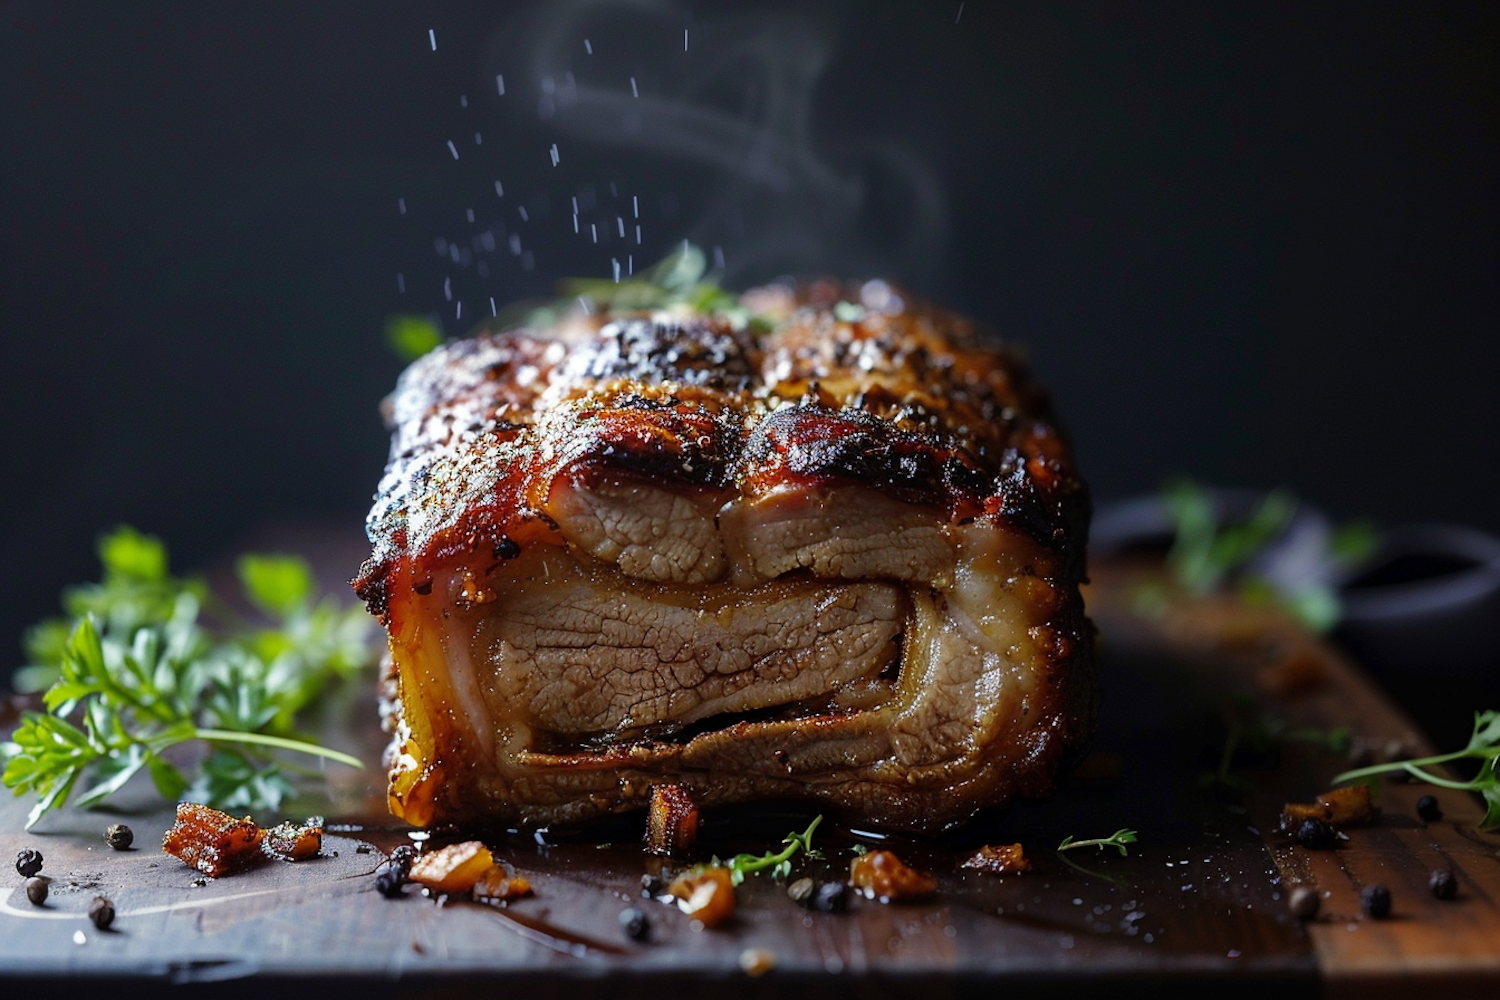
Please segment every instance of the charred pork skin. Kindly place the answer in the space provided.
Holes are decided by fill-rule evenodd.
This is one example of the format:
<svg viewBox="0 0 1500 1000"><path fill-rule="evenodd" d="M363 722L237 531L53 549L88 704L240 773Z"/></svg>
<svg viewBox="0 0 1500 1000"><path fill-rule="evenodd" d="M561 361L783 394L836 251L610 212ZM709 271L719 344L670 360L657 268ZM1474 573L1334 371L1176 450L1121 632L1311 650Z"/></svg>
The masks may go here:
<svg viewBox="0 0 1500 1000"><path fill-rule="evenodd" d="M354 586L388 630L391 649L389 799L394 814L415 825L551 824L646 807L654 786L677 785L703 806L773 797L805 797L860 821L929 834L961 823L982 808L1051 792L1057 773L1090 739L1097 700L1091 630L1080 598L1089 505L1046 394L1016 356L958 317L910 300L882 283L825 283L754 290L740 300L753 319L677 310L568 316L544 329L485 330L426 355L403 374L390 404L393 451L367 526L374 547Z"/></svg>

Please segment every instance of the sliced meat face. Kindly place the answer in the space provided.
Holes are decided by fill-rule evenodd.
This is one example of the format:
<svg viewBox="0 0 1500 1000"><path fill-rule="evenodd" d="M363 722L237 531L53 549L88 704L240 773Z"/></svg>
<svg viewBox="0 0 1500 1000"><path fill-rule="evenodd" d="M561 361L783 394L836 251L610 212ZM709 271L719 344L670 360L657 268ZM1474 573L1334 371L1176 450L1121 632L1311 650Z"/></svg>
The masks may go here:
<svg viewBox="0 0 1500 1000"><path fill-rule="evenodd" d="M648 732L659 739L703 719L812 701L825 709L847 688L867 689L900 659L900 638L907 612L903 590L886 583L833 584L806 578L774 582L746 591L725 587L665 590L624 580L556 549L541 548L506 568L514 584L499 591L494 602L502 613L488 613L489 604L453 617L453 642L470 642L483 672L482 697L490 717L533 732L533 745L627 740Z"/></svg>
<svg viewBox="0 0 1500 1000"><path fill-rule="evenodd" d="M368 525L375 549L355 585L388 629L395 676L390 708L390 807L407 823L480 826L573 822L646 805L653 785L678 785L704 806L768 797L805 796L863 823L934 833L1021 796L1043 796L1090 739L1097 705L1091 631L1079 593L1089 504L1045 395L1016 357L961 320L900 295L822 284L745 297L776 308L739 327L727 313L571 317L556 331L505 331L441 349L406 372L395 395L393 453Z"/></svg>
<svg viewBox="0 0 1500 1000"><path fill-rule="evenodd" d="M725 572L727 560L715 521L723 494L686 485L659 485L592 465L569 469L555 480L544 508L569 544L601 561L615 564L626 577L671 584L699 584L717 580Z"/></svg>

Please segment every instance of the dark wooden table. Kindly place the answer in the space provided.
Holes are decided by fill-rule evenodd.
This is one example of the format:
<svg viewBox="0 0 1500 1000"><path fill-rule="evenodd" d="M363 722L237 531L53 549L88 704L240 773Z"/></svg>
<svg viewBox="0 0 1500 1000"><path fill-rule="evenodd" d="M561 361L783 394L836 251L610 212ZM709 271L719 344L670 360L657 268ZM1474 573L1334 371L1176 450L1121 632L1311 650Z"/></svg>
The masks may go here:
<svg viewBox="0 0 1500 1000"><path fill-rule="evenodd" d="M385 851L409 836L381 816L377 772L342 773L325 794L293 807L327 812L331 831L320 858L208 881L156 849L172 811L145 794L126 814L69 811L22 831L27 802L0 802L0 856L33 846L44 852L53 892L44 908L28 904L17 876L0 900L0 971L10 996L76 991L86 976L102 987L214 982L220 994L412 995L472 986L500 995L620 996L707 987L729 997L808 995L985 995L1031 985L1062 997L1164 982L1203 985L1226 994L1409 996L1413 988L1491 992L1500 984L1500 836L1477 832L1480 805L1467 794L1391 782L1382 787L1382 818L1334 851L1311 851L1278 838L1272 824L1284 801L1310 801L1348 761L1305 744L1285 744L1274 758L1237 762L1254 790L1232 795L1202 784L1224 742L1224 707L1238 695L1297 726L1350 726L1363 746L1428 752L1425 739L1354 665L1272 614L1214 602L1174 606L1156 618L1136 615L1125 575L1103 573L1088 597L1101 630L1107 703L1096 751L1055 798L984 818L939 842L890 838L898 855L936 875L941 889L932 902L894 906L857 898L843 915L802 910L770 878L752 877L740 888L737 918L725 928L700 930L677 910L641 895L641 878L662 866L639 849L639 817L576 831L500 833L488 838L494 850L534 883L535 895L502 909L408 896L390 901L375 893L372 874ZM769 849L811 817L798 805L779 803L707 815L699 845L703 854ZM956 864L979 844L1022 842L1036 869L1002 878L959 869ZM830 821L815 838L824 855L798 871L840 878L859 834ZM371 710L358 704L331 730L374 765L380 745ZM1106 836L1122 826L1140 831L1132 853L1054 850L1064 836ZM1394 915L1378 922L1360 914L1359 890L1374 881L1391 887ZM1286 906L1291 888L1305 883L1322 893L1321 916L1300 924ZM652 923L648 942L628 941L617 917L628 906L642 907ZM1458 898L1439 902L1426 889L1428 873L1441 865L1458 874ZM99 933L84 916L91 898L110 896L118 914L113 930ZM123 820L135 829L138 849L114 853L101 839L107 824ZM1417 820L1414 801L1431 791L1446 814L1438 823Z"/></svg>

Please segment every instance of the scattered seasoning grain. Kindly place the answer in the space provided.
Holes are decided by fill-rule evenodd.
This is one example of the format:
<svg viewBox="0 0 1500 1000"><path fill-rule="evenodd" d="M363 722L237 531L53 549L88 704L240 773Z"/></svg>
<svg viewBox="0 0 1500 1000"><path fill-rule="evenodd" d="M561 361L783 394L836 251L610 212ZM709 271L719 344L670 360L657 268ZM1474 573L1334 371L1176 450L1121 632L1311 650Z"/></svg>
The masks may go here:
<svg viewBox="0 0 1500 1000"><path fill-rule="evenodd" d="M1305 848L1318 850L1334 848L1338 840L1335 829L1328 823L1322 820L1310 818L1304 820L1298 827L1296 833L1296 840Z"/></svg>
<svg viewBox="0 0 1500 1000"><path fill-rule="evenodd" d="M1438 869L1431 872L1428 882L1429 888L1434 897L1441 900L1448 900L1455 897L1458 887L1457 879L1450 869Z"/></svg>
<svg viewBox="0 0 1500 1000"><path fill-rule="evenodd" d="M115 918L115 910L111 901L105 897L97 896L91 902L88 909L88 916L96 928L101 931L109 930Z"/></svg>
<svg viewBox="0 0 1500 1000"><path fill-rule="evenodd" d="M30 878L40 872L43 866L43 855L38 851L29 848L18 851L15 867L19 874L24 878Z"/></svg>
<svg viewBox="0 0 1500 1000"><path fill-rule="evenodd" d="M646 914L640 909L633 907L629 907L619 912L618 919L623 931L628 938L635 941L644 941L648 939L650 932L650 923Z"/></svg>
<svg viewBox="0 0 1500 1000"><path fill-rule="evenodd" d="M1293 889L1289 898L1289 907L1293 915L1299 920L1310 920L1317 916L1320 908L1321 899L1317 890L1310 886L1303 885Z"/></svg>
<svg viewBox="0 0 1500 1000"><path fill-rule="evenodd" d="M1390 890L1383 884L1376 883L1365 887L1361 893L1361 907L1365 914L1376 919L1384 919L1390 915L1392 902Z"/></svg>
<svg viewBox="0 0 1500 1000"><path fill-rule="evenodd" d="M1443 814L1434 795L1422 795L1416 803L1416 812L1423 821L1429 823L1438 821L1442 819Z"/></svg>
<svg viewBox="0 0 1500 1000"><path fill-rule="evenodd" d="M641 880L642 896L647 897L655 897L661 895L665 890L666 884L664 880L658 876L647 873L642 875Z"/></svg>
<svg viewBox="0 0 1500 1000"><path fill-rule="evenodd" d="M104 838L111 848L117 851L126 851L133 845L133 832L130 827L124 824L113 824L107 828L104 834Z"/></svg>
<svg viewBox="0 0 1500 1000"><path fill-rule="evenodd" d="M50 880L44 877L33 876L27 878L24 884L26 897L31 904L38 906L43 905L48 897Z"/></svg>
<svg viewBox="0 0 1500 1000"><path fill-rule="evenodd" d="M812 898L817 888L817 884L812 878L804 877L792 882L787 889L788 896L797 904L803 906L810 906Z"/></svg>

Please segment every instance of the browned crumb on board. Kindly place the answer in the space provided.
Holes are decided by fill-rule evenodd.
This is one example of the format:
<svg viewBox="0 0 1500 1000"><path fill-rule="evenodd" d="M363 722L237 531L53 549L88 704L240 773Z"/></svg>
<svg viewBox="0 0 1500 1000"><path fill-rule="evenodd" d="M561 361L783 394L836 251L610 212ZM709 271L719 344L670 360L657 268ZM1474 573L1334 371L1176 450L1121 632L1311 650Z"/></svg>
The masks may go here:
<svg viewBox="0 0 1500 1000"><path fill-rule="evenodd" d="M231 873L263 859L261 845L264 833L249 817L237 819L223 812L196 803L180 803L177 808L175 824L164 835L163 850L210 877L218 877Z"/></svg>
<svg viewBox="0 0 1500 1000"><path fill-rule="evenodd" d="M886 902L914 901L928 898L936 893L937 885L933 877L908 866L894 853L888 850L877 850L854 858L851 863L850 884L868 898Z"/></svg>
<svg viewBox="0 0 1500 1000"><path fill-rule="evenodd" d="M1022 844L1016 843L1007 845L985 845L963 862L960 867L998 875L1019 873L1032 870L1031 861L1025 857Z"/></svg>

